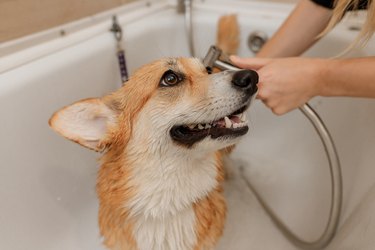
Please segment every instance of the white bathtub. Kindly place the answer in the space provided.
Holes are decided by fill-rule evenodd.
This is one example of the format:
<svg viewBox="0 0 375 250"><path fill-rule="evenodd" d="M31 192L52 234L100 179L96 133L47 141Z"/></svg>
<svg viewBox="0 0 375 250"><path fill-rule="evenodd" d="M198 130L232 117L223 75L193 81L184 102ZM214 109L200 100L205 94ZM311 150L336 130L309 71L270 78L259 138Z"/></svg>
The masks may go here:
<svg viewBox="0 0 375 250"><path fill-rule="evenodd" d="M146 62L165 56L189 56L182 15L177 14L172 3L165 1L155 1L150 4L142 1L109 12L11 43L0 45L0 118L0 249L25 250L94 250L103 249L97 226L97 203L95 188L98 155L57 136L48 126L47 120L55 110L78 99L102 95L117 88L120 81L115 53L115 43L112 34L108 32L111 23L110 14L117 13L124 30L124 43L128 65L130 72ZM235 150L233 157L245 165L246 175L277 213L297 234L306 239L315 239L323 229L327 219L330 202L330 184L328 164L319 140L311 126L299 112L295 111L281 117L275 116L258 101L251 109L251 129L249 134ZM375 249L375 138L375 100L347 98L315 98L311 102L326 123L334 138L342 165L344 185L344 202L339 232L328 249ZM288 250L295 249L273 225L252 194L238 177L234 177L226 184L226 194L229 205L229 213L225 234L217 248L221 250ZM291 10L291 5L256 2L196 0L194 6L195 43L198 55L203 57L209 46L215 42L215 30L217 18L225 13L238 13L242 32L240 55L251 56L246 44L247 35L256 29L272 34ZM313 56L333 56L346 47L358 32L348 29L357 23L347 20L306 54ZM371 40L367 48L354 50L349 56L375 55L375 40ZM62 27L69 34L63 37L51 39Z"/></svg>

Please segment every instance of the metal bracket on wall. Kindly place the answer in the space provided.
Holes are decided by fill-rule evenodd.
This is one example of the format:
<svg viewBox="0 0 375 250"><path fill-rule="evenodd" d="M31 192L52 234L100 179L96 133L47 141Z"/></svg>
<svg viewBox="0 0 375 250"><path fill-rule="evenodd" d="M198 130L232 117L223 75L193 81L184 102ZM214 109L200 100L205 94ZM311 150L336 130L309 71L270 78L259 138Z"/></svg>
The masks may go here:
<svg viewBox="0 0 375 250"><path fill-rule="evenodd" d="M117 20L117 16L113 16L112 20L113 20L112 26L110 30L114 35L117 42L117 56L120 69L120 73L122 84L123 85L128 79L128 73L127 69L125 56L124 51L121 44L122 42L123 33L122 29Z"/></svg>

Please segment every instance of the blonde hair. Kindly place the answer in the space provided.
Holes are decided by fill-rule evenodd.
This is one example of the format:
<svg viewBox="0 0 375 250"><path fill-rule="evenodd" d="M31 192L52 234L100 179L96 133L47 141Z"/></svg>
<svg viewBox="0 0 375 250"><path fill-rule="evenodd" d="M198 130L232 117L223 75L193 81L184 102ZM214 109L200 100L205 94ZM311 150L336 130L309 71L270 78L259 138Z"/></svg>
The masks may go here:
<svg viewBox="0 0 375 250"><path fill-rule="evenodd" d="M365 45L375 32L375 5L374 0L368 0L367 11L367 17L365 22L358 36L354 41L351 47L358 45ZM329 31L333 29L334 27L343 17L348 8L352 8L354 10L358 9L360 0L335 0L334 8L333 10L333 14L327 26L320 36L326 35Z"/></svg>

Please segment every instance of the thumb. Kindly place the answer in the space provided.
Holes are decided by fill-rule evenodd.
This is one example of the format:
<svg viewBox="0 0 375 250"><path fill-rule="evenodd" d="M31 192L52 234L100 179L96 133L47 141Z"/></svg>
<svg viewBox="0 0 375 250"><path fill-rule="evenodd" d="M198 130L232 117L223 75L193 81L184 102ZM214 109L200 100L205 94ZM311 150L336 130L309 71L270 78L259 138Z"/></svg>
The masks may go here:
<svg viewBox="0 0 375 250"><path fill-rule="evenodd" d="M265 58L243 58L233 55L231 57L230 55L230 60L237 66L241 68L257 70L261 68L271 61L273 59Z"/></svg>

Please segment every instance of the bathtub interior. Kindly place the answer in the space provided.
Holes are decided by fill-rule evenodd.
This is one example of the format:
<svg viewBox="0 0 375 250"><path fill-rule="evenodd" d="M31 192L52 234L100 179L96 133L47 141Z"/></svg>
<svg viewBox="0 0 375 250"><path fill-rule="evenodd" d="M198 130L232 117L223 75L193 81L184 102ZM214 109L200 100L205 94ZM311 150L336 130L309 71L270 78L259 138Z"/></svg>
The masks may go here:
<svg viewBox="0 0 375 250"><path fill-rule="evenodd" d="M7 202L2 202L0 217L1 224L0 231L0 246L9 249L102 249L97 226L97 201L95 193L95 183L98 155L56 136L48 127L47 121L54 111L79 99L106 94L119 86L118 65L114 56L115 46L112 34L105 33L0 75L1 88L0 97L0 110L2 121L0 152L4 167L0 168L0 196ZM237 147L233 155L233 165L244 165L246 175L277 213L301 237L312 240L318 237L326 223L330 200L330 183L328 165L320 141L312 127L298 111L279 117L275 116L258 101L250 109L250 133ZM375 107L374 101L365 99L339 98L316 98L311 102L327 124L336 143L343 169L344 187L344 208L339 235L341 243L333 242L332 249L342 249L338 247L371 243L359 226L363 221L364 215L369 218L369 208L373 206L371 193L365 196L374 183L374 174L375 117L371 115ZM295 249L283 237L270 221L251 193L235 173L225 186L229 209L228 220L224 236L217 249ZM124 44L130 74L141 65L162 57L177 56L189 56L183 18L170 7L133 22L122 24L124 28ZM256 8L242 9L247 5L219 6L207 1L196 5L194 14L195 42L198 57L203 57L209 46L215 42L216 20L223 14L238 13L241 27L241 46L238 54L245 56L253 56L246 46L247 35L254 30L262 30L271 35L285 18L291 6L284 7L283 13L277 14L258 12ZM334 56L344 49L356 34L343 24L306 53L310 56ZM374 43L370 42L367 48L354 50L349 56L371 55L375 53ZM344 237L352 232L366 239L359 244L355 236ZM352 230L352 223L359 225ZM367 229L368 236L373 230Z"/></svg>
<svg viewBox="0 0 375 250"><path fill-rule="evenodd" d="M47 56L29 64L0 75L1 90L0 92L1 136L0 153L1 157L0 180L0 196L2 200L0 208L0 248L17 250L26 249L99 249L99 233L97 227L97 201L95 191L96 169L98 155L92 152L58 137L48 126L48 120L54 111L68 104L83 98L104 95L117 87L119 82L117 61L112 57L115 46L111 47L112 37L105 35Z"/></svg>

